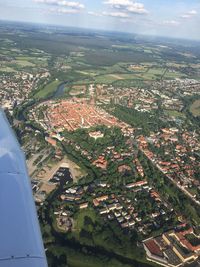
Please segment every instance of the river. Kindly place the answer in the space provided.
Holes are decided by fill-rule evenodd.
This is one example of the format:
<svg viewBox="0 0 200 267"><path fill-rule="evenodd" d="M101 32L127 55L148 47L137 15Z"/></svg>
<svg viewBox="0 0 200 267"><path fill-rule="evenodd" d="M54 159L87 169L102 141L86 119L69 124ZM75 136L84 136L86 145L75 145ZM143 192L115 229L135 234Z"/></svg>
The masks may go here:
<svg viewBox="0 0 200 267"><path fill-rule="evenodd" d="M64 82L58 85L56 90L52 95L45 99L39 100L38 100L37 104L41 103L47 100L56 99L60 98L65 94L65 90L64 90L67 83L68 85L68 82ZM27 121L25 113L27 109L35 105L35 102L30 102L28 103L22 108L21 109L18 113L17 118L19 121L24 121L25 123L26 119ZM35 131L35 126L34 129Z"/></svg>
<svg viewBox="0 0 200 267"><path fill-rule="evenodd" d="M60 83L62 84L58 85L57 89L51 98L52 99L54 99L62 97L64 95L65 91L64 89L65 89L66 84L68 84L68 82L64 83Z"/></svg>

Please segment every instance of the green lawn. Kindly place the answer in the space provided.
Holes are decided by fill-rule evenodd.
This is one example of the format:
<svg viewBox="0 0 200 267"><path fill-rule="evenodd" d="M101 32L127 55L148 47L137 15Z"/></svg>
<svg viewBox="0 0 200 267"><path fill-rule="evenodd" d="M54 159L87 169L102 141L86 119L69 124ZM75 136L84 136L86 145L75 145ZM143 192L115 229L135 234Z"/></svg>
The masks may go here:
<svg viewBox="0 0 200 267"><path fill-rule="evenodd" d="M143 78L145 80L155 80L157 78L161 78L164 73L165 69L163 68L151 68L147 71L137 75L139 77Z"/></svg>
<svg viewBox="0 0 200 267"><path fill-rule="evenodd" d="M83 249L83 251L72 249L74 248L66 247L61 247L55 246L57 247L51 247L47 250L50 251L55 255L64 255L65 253L67 260L67 266L72 267L105 267L103 266L112 267L129 267L134 266L128 264L122 263L118 260L113 257L106 256L101 254L94 254L88 253L86 249ZM50 267L54 267L53 266L49 264Z"/></svg>
<svg viewBox="0 0 200 267"><path fill-rule="evenodd" d="M110 84L118 81L127 80L136 80L140 79L140 75L132 74L126 74L122 73L124 74L118 73L111 73L109 74L101 75L94 77L95 81L95 83L99 83Z"/></svg>
<svg viewBox="0 0 200 267"><path fill-rule="evenodd" d="M1 67L0 70L0 72L16 72L16 70L10 67Z"/></svg>
<svg viewBox="0 0 200 267"><path fill-rule="evenodd" d="M194 115L192 116L198 117L196 116L200 116L200 99L198 100L197 100L191 105L190 110L190 112Z"/></svg>
<svg viewBox="0 0 200 267"><path fill-rule="evenodd" d="M94 77L96 83L103 83L108 84L121 80L136 80L140 79L147 80L154 80L157 78L161 78L161 77L164 73L165 69L163 68L150 68L147 72L143 70L142 72L136 73L113 73L101 75Z"/></svg>
<svg viewBox="0 0 200 267"><path fill-rule="evenodd" d="M112 260L104 262L101 260L97 258L95 259L96 258L82 257L84 256L80 257L74 256L76 257L69 257L68 260L69 267L103 267L106 265L108 267L129 267L131 266L126 264L120 263L120 262L116 260Z"/></svg>
<svg viewBox="0 0 200 267"><path fill-rule="evenodd" d="M145 89L146 85L145 82L138 78L139 79L133 79L119 80L114 82L113 85L116 86L127 87L131 86L136 87L134 86L139 87L144 87Z"/></svg>
<svg viewBox="0 0 200 267"><path fill-rule="evenodd" d="M99 83L110 84L115 81L118 80L115 76L114 78L111 74L107 74L105 75L96 76L95 79L95 83Z"/></svg>
<svg viewBox="0 0 200 267"><path fill-rule="evenodd" d="M23 67L33 67L36 65L26 60L16 60L15 63L20 66Z"/></svg>
<svg viewBox="0 0 200 267"><path fill-rule="evenodd" d="M25 61L29 61L33 59L34 59L34 57L26 56L18 56L17 55L16 60Z"/></svg>
<svg viewBox="0 0 200 267"><path fill-rule="evenodd" d="M91 262L87 261L89 260L82 261L84 260L76 257L72 258L70 258L68 259L68 263L70 267L92 267L94 266L94 262L93 261ZM95 262L95 266L98 267L100 267L100 265Z"/></svg>
<svg viewBox="0 0 200 267"><path fill-rule="evenodd" d="M126 71L127 64L123 63L119 63L111 66L105 67L104 67L99 71L94 70L96 71L87 70L83 71L81 70L76 72L87 75L89 75L91 78L81 81L76 82L76 84L87 84L91 83L102 84L111 84L119 82L128 80L132 80L155 81L153 80L160 79L164 74L164 78L168 79L172 79L184 76L182 73L178 72L168 72L167 70L165 74L165 72L166 68L160 67L150 67L148 70L146 69L139 70L134 72L130 73L130 71Z"/></svg>
<svg viewBox="0 0 200 267"><path fill-rule="evenodd" d="M41 90L37 92L34 96L35 99L42 99L47 97L56 91L58 86L61 82L59 80L55 80L53 81L45 86L46 87L41 88Z"/></svg>
<svg viewBox="0 0 200 267"><path fill-rule="evenodd" d="M80 232L84 225L84 218L87 216L91 218L94 223L96 220L96 216L95 212L92 208L88 208L86 209L81 210L76 214L75 221L75 230L78 232Z"/></svg>
<svg viewBox="0 0 200 267"><path fill-rule="evenodd" d="M169 116L177 118L179 117L180 118L185 118L186 117L184 113L173 110L166 110L166 112Z"/></svg>
<svg viewBox="0 0 200 267"><path fill-rule="evenodd" d="M167 71L164 76L164 79L172 79L184 77L188 77L184 74L182 73L175 71L177 72L171 72Z"/></svg>
<svg viewBox="0 0 200 267"><path fill-rule="evenodd" d="M84 75L94 76L98 75L98 73L94 71L90 70L80 71L79 70L75 72L80 73Z"/></svg>

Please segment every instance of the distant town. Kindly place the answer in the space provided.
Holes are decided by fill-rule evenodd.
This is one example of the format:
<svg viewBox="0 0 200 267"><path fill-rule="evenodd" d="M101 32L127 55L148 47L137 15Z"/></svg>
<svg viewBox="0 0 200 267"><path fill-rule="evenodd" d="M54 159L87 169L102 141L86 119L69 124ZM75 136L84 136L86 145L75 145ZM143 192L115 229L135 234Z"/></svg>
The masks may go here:
<svg viewBox="0 0 200 267"><path fill-rule="evenodd" d="M182 53L183 47L172 42L162 46L157 44L131 39L127 42L119 37L114 42L112 35L78 33L74 37L69 30L65 35L62 28L53 43L51 39L55 29L26 30L26 26L18 26L19 35L11 28L6 28L4 33L7 37L1 34L0 57L0 106L4 109L25 154L34 197L36 203L49 265L55 267L55 262L65 262L63 266L98 266L118 267L145 266L200 266L200 126L199 122L200 112L200 87L199 76L200 56L197 50L191 48L186 55ZM99 44L103 38L105 43L99 49ZM174 50L175 56L170 54Z"/></svg>

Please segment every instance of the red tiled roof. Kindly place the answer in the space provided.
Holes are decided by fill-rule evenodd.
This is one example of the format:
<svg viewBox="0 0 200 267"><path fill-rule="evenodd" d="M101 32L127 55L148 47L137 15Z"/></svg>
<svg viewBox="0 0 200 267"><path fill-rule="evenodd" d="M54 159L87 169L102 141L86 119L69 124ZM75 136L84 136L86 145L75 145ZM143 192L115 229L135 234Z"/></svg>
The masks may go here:
<svg viewBox="0 0 200 267"><path fill-rule="evenodd" d="M150 252L152 254L162 257L163 255L163 254L158 244L152 239L149 240L144 243L147 248Z"/></svg>

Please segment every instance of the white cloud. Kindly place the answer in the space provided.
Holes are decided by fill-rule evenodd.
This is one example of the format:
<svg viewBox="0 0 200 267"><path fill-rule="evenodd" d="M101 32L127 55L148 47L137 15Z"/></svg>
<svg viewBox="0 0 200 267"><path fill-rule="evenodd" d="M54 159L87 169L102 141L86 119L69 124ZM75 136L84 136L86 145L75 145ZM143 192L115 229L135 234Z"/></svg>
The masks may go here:
<svg viewBox="0 0 200 267"><path fill-rule="evenodd" d="M75 14L79 12L77 9L70 9L64 8L60 8L54 11L57 13L70 14Z"/></svg>
<svg viewBox="0 0 200 267"><path fill-rule="evenodd" d="M115 9L120 9L124 12L128 12L138 14L146 14L149 12L145 9L144 4L132 1L133 0L108 0L103 3L107 5L108 5Z"/></svg>
<svg viewBox="0 0 200 267"><path fill-rule="evenodd" d="M103 15L100 13L95 12L91 11L89 11L88 14L93 16L100 17Z"/></svg>
<svg viewBox="0 0 200 267"><path fill-rule="evenodd" d="M195 15L197 14L197 11L196 10L192 10L188 12L188 14Z"/></svg>
<svg viewBox="0 0 200 267"><path fill-rule="evenodd" d="M192 18L198 14L196 10L192 10L190 11L189 11L186 13L182 15L181 14L181 18L185 19L189 19Z"/></svg>
<svg viewBox="0 0 200 267"><path fill-rule="evenodd" d="M176 20L166 20L162 22L164 23L162 24L172 26L176 26L180 24L181 23Z"/></svg>
<svg viewBox="0 0 200 267"><path fill-rule="evenodd" d="M102 14L105 16L117 17L120 18L127 18L130 16L126 13L122 12L103 12Z"/></svg>
<svg viewBox="0 0 200 267"><path fill-rule="evenodd" d="M34 0L35 2L48 5L56 6L60 6L67 7L73 9L84 9L85 7L84 5L79 2L71 1L67 2L69 1L61 0Z"/></svg>
<svg viewBox="0 0 200 267"><path fill-rule="evenodd" d="M88 14L93 16L100 17L105 16L116 17L125 19L130 17L129 16L127 13L121 12L108 12L104 11L100 13L91 11L89 11Z"/></svg>

